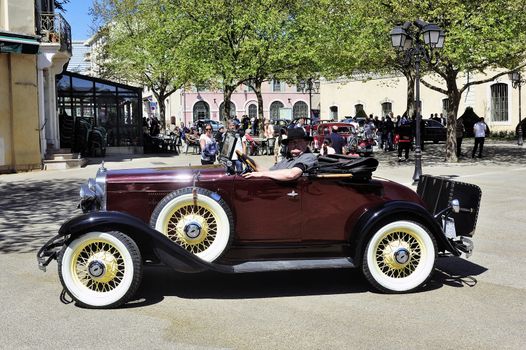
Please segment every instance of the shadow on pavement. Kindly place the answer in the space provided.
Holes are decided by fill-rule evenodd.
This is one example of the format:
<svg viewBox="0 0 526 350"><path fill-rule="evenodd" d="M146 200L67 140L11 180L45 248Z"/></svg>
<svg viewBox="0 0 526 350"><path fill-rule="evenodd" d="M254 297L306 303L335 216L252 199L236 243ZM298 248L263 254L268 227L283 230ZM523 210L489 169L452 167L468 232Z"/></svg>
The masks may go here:
<svg viewBox="0 0 526 350"><path fill-rule="evenodd" d="M209 272L194 274L187 274L175 272L170 268L162 266L146 266L144 272L143 280L134 300L123 307L128 308L141 307L158 303L168 296L173 296L186 299L247 299L300 296L351 294L370 292L377 294L382 294L372 288L359 269L337 269L290 271L238 274L222 274ZM438 258L434 273L431 279L425 286L413 293L423 293L442 288L443 286L458 287L474 287L477 282L475 277L488 270L481 266L457 257Z"/></svg>
<svg viewBox="0 0 526 350"><path fill-rule="evenodd" d="M0 253L29 252L35 251L49 239L56 235L61 224L71 217L82 213L77 208L80 184L84 183L87 179L63 179L59 181L36 181L26 182L20 181L5 183L0 183L0 233Z"/></svg>
<svg viewBox="0 0 526 350"><path fill-rule="evenodd" d="M450 165L475 163L488 164L495 164L500 163L510 165L526 165L526 147L520 147L515 144L495 141L489 141L484 145L483 158L471 158L471 153L473 145L473 139L468 139L463 142L462 151L462 155L458 163L453 163ZM422 155L422 161L423 165L448 165L445 161L445 143L436 144L430 143L426 143ZM409 161L398 162L398 151L385 152L380 150L374 153L374 156L385 165L414 166L415 155L413 150L409 154Z"/></svg>

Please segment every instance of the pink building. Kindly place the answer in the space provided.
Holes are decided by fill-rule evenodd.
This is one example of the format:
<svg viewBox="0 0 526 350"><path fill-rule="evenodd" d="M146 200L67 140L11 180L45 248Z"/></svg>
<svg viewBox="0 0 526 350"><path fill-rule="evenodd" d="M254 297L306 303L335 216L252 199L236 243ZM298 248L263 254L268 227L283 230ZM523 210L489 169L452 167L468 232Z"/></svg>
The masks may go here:
<svg viewBox="0 0 526 350"><path fill-rule="evenodd" d="M278 81L264 82L262 87L263 105L263 114L265 119L289 119L309 116L310 104L312 102L312 112L316 117L319 113L319 93L304 91L295 85L291 85ZM194 88L185 91L179 90L170 96L167 102L166 115L167 123L173 124L183 122L187 125L199 119L221 120L224 109L223 92L198 89ZM251 117L258 115L258 106L256 94L248 86L243 85L234 92L231 98L231 115L240 118L244 115Z"/></svg>

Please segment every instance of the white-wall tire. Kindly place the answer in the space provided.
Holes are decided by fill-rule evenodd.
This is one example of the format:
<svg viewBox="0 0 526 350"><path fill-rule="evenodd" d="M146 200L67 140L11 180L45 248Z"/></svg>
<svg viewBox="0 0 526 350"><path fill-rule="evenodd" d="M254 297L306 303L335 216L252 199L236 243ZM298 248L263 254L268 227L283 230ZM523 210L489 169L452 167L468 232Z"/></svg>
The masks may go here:
<svg viewBox="0 0 526 350"><path fill-rule="evenodd" d="M212 262L219 258L227 249L233 238L233 224L232 213L224 201L216 194L202 188L195 188L197 198L195 202L193 188L184 188L169 194L158 203L152 214L150 222L151 226L166 236L175 243L205 261Z"/></svg>
<svg viewBox="0 0 526 350"><path fill-rule="evenodd" d="M389 293L400 293L413 291L425 283L430 277L434 269L437 252L435 237L419 223L403 220L387 223L374 232L367 244L363 258L362 267L365 277L378 290Z"/></svg>
<svg viewBox="0 0 526 350"><path fill-rule="evenodd" d="M92 308L109 308L116 307L128 301L138 288L142 275L142 262L139 249L134 241L126 235L119 232L90 232L77 237L62 249L58 258L58 267L59 277L63 286L70 296L81 306ZM96 276L92 274L93 270L102 274Z"/></svg>

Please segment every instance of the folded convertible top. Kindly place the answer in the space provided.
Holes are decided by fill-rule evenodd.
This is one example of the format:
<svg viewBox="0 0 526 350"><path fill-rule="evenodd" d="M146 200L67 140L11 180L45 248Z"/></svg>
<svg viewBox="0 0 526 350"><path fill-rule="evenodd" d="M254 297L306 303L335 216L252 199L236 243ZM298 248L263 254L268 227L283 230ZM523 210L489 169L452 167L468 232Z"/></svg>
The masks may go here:
<svg viewBox="0 0 526 350"><path fill-rule="evenodd" d="M376 169L379 163L377 159L370 157L362 157L358 158L334 154L336 155L318 156L318 165L311 172L315 174L325 174L329 173L338 174L352 174L354 178L371 178L372 174Z"/></svg>

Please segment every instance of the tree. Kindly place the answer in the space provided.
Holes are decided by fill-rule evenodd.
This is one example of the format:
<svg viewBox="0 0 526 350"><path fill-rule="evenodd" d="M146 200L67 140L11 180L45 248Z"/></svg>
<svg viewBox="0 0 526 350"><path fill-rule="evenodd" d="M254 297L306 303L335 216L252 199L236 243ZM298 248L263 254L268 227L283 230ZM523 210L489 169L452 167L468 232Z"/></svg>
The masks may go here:
<svg viewBox="0 0 526 350"><path fill-rule="evenodd" d="M224 93L225 117L230 116L230 96L240 84L246 84L252 87L258 98L259 119L263 119L263 107L261 93L261 84L269 79L295 80L300 67L305 67L307 60L306 40L308 32L301 22L310 6L304 6L306 1L292 0L235 1L231 0L205 0L198 3L188 0L177 1L179 7L184 13L185 26L190 27L195 35L187 38L194 58L211 71L210 79L218 81Z"/></svg>
<svg viewBox="0 0 526 350"><path fill-rule="evenodd" d="M412 71L397 62L390 44L389 32L395 25L419 19L439 25L447 33L444 49L439 53L438 60L433 60L427 68L428 72L433 72L445 83L446 88L431 82L427 78L421 81L425 86L448 96L447 124L448 132L446 147L446 161L456 161L456 120L461 96L470 86L491 81L500 76L506 74L506 70L478 81L470 81L459 87L457 83L461 74L465 72L479 72L483 73L496 68L520 68L526 60L526 3L520 0L482 0L475 2L455 0L426 0L417 2L410 0L385 0L381 2L375 2L364 0L353 0L339 1L334 0L330 5L334 15L327 28L326 36L328 48L323 49L329 54L324 65L326 76L348 75L354 72L374 72L385 73L395 69L403 72L408 80L408 89L412 89L415 81L411 81ZM408 90L408 110L413 102L412 91ZM340 47L340 52L334 49Z"/></svg>
<svg viewBox="0 0 526 350"><path fill-rule="evenodd" d="M189 81L190 74L200 70L186 58L187 51L177 44L183 41L191 33L177 22L172 21L176 9L169 0L99 0L94 3L93 12L103 25L101 32L105 39L105 43L102 48L104 57L105 76L119 79L148 87L153 93L159 104L161 122L165 123L165 102L166 98Z"/></svg>

